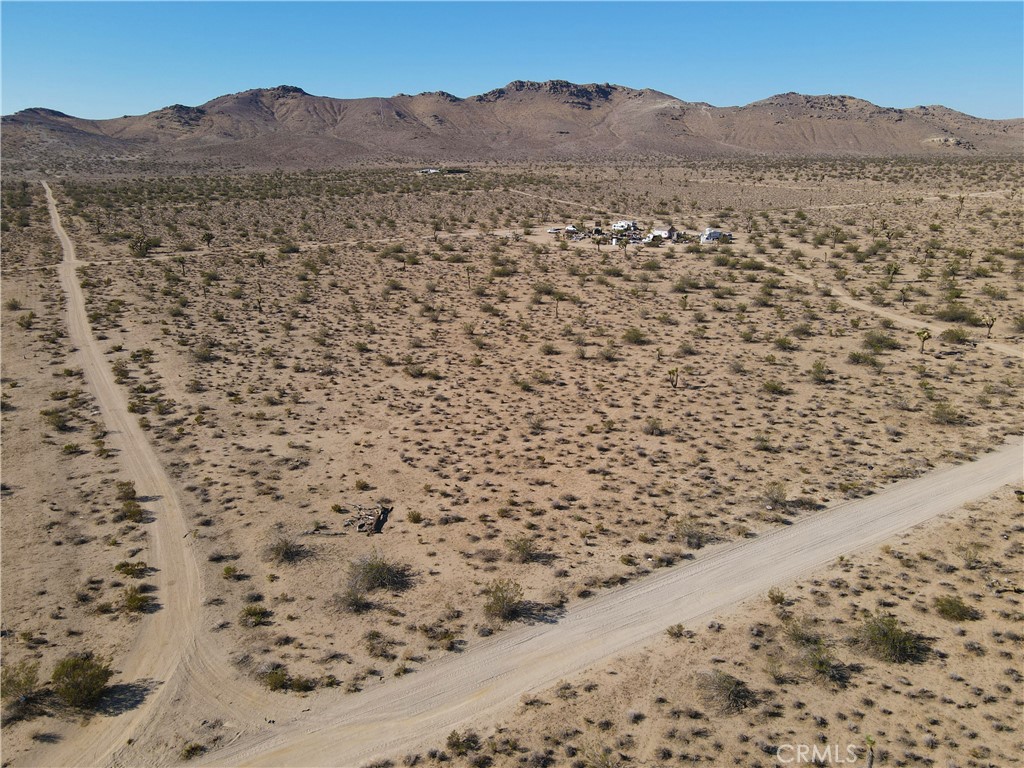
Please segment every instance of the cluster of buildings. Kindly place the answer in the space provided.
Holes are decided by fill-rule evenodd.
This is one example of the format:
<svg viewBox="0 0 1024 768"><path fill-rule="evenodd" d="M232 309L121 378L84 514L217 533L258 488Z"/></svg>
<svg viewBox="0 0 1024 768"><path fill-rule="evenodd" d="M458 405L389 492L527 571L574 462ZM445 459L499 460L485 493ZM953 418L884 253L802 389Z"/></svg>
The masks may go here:
<svg viewBox="0 0 1024 768"><path fill-rule="evenodd" d="M566 226L547 229L548 233L558 236L564 235L576 241L589 237L609 237L611 245L616 246L624 242L632 244L649 244L656 245L666 242L670 243L693 239L671 225L666 228L655 228L643 236L638 222L633 220L620 220L611 225L610 232L606 234L600 227L582 230L571 224ZM696 237L701 244L724 242L730 242L733 238L732 234L713 228L707 228Z"/></svg>

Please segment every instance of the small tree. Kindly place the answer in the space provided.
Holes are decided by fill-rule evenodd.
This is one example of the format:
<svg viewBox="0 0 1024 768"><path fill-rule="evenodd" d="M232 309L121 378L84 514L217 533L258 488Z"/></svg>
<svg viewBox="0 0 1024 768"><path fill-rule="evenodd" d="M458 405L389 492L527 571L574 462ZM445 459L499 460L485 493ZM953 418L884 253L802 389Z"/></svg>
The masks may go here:
<svg viewBox="0 0 1024 768"><path fill-rule="evenodd" d="M923 328L918 330L915 334L920 340L921 344L920 351L923 355L924 351L925 342L931 338L931 333L927 328Z"/></svg>
<svg viewBox="0 0 1024 768"><path fill-rule="evenodd" d="M102 694L108 681L113 674L108 662L95 656L91 652L69 655L58 663L51 676L54 692L58 699L69 707L80 708L87 708L95 704Z"/></svg>
<svg viewBox="0 0 1024 768"><path fill-rule="evenodd" d="M986 338L990 338L992 329L996 321L995 316L991 315L986 315L982 317L982 323L987 327L987 331Z"/></svg>

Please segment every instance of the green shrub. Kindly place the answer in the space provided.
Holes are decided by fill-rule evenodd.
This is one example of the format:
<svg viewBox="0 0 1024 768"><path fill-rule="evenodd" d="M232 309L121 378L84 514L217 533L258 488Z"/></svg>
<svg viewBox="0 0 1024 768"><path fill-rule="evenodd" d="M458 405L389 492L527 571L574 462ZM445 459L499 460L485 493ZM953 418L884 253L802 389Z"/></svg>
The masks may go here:
<svg viewBox="0 0 1024 768"><path fill-rule="evenodd" d="M206 746L196 743L189 743L180 751L179 758L183 761L188 761L201 755L206 752Z"/></svg>
<svg viewBox="0 0 1024 768"><path fill-rule="evenodd" d="M19 662L5 666L0 674L0 697L6 702L12 702L20 706L28 705L39 693L39 663L26 659Z"/></svg>
<svg viewBox="0 0 1024 768"><path fill-rule="evenodd" d="M528 536L519 536L508 541L507 546L509 553L509 559L514 562L523 563L529 563L538 555L536 545L532 538Z"/></svg>
<svg viewBox="0 0 1024 768"><path fill-rule="evenodd" d="M955 407L948 403L942 402L936 405L932 412L932 419L935 423L943 425L954 425L963 423L966 419Z"/></svg>
<svg viewBox="0 0 1024 768"><path fill-rule="evenodd" d="M121 609L126 612L131 613L143 613L150 610L154 601L153 597L149 595L139 586L132 585L127 587L122 591L121 602Z"/></svg>
<svg viewBox="0 0 1024 768"><path fill-rule="evenodd" d="M394 658L395 656L391 649L396 642L378 630L370 630L364 634L363 641L370 656L390 660Z"/></svg>
<svg viewBox="0 0 1024 768"><path fill-rule="evenodd" d="M810 370L811 378L813 382L820 384L828 383L831 372L824 360L819 359L814 362Z"/></svg>
<svg viewBox="0 0 1024 768"><path fill-rule="evenodd" d="M955 344L963 344L968 343L971 339L971 335L968 330L960 326L944 329L939 335L939 339L945 342Z"/></svg>
<svg viewBox="0 0 1024 768"><path fill-rule="evenodd" d="M285 564L294 563L308 554L304 546L293 539L281 536L266 547L265 552L265 558L276 564Z"/></svg>
<svg viewBox="0 0 1024 768"><path fill-rule="evenodd" d="M920 634L900 627L897 618L890 614L872 614L867 617L855 636L855 643L877 659L894 663L918 662L924 659L929 649L927 642Z"/></svg>
<svg viewBox="0 0 1024 768"><path fill-rule="evenodd" d="M873 330L866 333L862 343L865 348L875 353L892 350L900 349L900 344L894 337L881 331Z"/></svg>
<svg viewBox="0 0 1024 768"><path fill-rule="evenodd" d="M384 589L394 592L403 591L411 587L413 582L411 567L406 564L389 560L375 552L350 563L349 568L349 588L361 592L369 592L380 589Z"/></svg>
<svg viewBox="0 0 1024 768"><path fill-rule="evenodd" d="M250 604L243 609L240 615L239 623L243 626L248 627L252 627L269 624L269 619L272 614L271 610L263 606Z"/></svg>
<svg viewBox="0 0 1024 768"><path fill-rule="evenodd" d="M446 745L457 756L465 756L469 753L480 749L481 745L480 737L473 730L468 730L462 733L454 730L448 735Z"/></svg>
<svg viewBox="0 0 1024 768"><path fill-rule="evenodd" d="M148 571L148 566L146 562L142 561L122 561L113 567L115 571L127 577L138 579L144 578Z"/></svg>
<svg viewBox="0 0 1024 768"><path fill-rule="evenodd" d="M519 616L523 608L523 589L517 582L506 579L498 579L491 582L483 591L486 599L484 606L484 612L488 617L504 621L510 621Z"/></svg>
<svg viewBox="0 0 1024 768"><path fill-rule="evenodd" d="M959 596L948 595L937 597L934 601L936 612L942 617L951 621L957 621L978 620L981 616L981 612L975 608L965 603Z"/></svg>
<svg viewBox="0 0 1024 768"><path fill-rule="evenodd" d="M973 326L978 326L982 325L982 320L975 312L963 304L958 302L950 302L946 306L939 309L934 313L935 317L946 322L961 323Z"/></svg>
<svg viewBox="0 0 1024 768"><path fill-rule="evenodd" d="M643 330L635 327L629 327L623 334L623 340L627 343L633 345L644 345L649 343L647 336Z"/></svg>
<svg viewBox="0 0 1024 768"><path fill-rule="evenodd" d="M54 693L61 702L70 707L83 709L93 706L102 695L108 681L113 674L108 662L95 656L90 652L67 656L56 665L51 677Z"/></svg>

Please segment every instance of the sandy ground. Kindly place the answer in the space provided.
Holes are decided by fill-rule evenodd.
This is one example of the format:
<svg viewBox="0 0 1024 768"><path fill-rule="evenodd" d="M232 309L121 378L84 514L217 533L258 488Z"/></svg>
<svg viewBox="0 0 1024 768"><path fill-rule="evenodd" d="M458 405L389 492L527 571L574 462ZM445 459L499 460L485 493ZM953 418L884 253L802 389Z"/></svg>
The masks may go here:
<svg viewBox="0 0 1024 768"><path fill-rule="evenodd" d="M653 169L643 184L619 170L530 169L413 190L399 173L244 179L117 183L55 190L76 248L61 266L41 189L27 227L6 234L4 252L4 661L37 658L46 669L63 654L89 647L113 658L120 702L83 727L60 710L4 727L4 761L20 764L167 764L192 743L212 761L261 760L259 747L300 750L289 763L332 761L322 733L301 739L343 713L384 706L408 687L406 741L361 734L346 761L422 747L478 710L472 702L506 703L515 684L535 690L633 643L640 621L650 641L669 623L645 614L607 641L564 646L578 615L633 588L643 592L689 568L705 572L720 554L772 541L817 520L815 510L877 494L890 483L986 453L1020 432L1019 357L1010 297L1020 297L1019 233L1005 189L1007 171L995 163L956 212L956 198L921 194L944 170L925 166L915 188L889 178L800 185L801 168L774 187ZM722 221L739 235L731 249L629 248L562 243L543 232L548 225L656 209L691 229ZM356 614L337 607L355 563L377 552L414 575L408 589L370 593L371 610ZM483 590L499 577L521 583L535 622L524 629L483 615ZM109 570L125 559L145 559L159 610L136 617L117 608L123 581ZM119 234L134 221L183 246L218 228L208 248L160 248L149 259L128 259ZM954 323L919 313L953 290L974 312L998 314L991 336ZM464 696L432 719L421 714L450 664L466 664ZM141 524L113 523L114 480L134 479L148 515ZM367 538L348 525L358 507L394 506L383 534ZM538 641L537 678L492 672ZM259 680L279 664L291 686L309 680L313 693L269 691ZM719 611L769 585L701 594ZM958 220L1000 242L967 256ZM38 412L57 403L71 418L70 432L48 431ZM283 538L299 546L295 562L273 561L267 546ZM951 237L929 255L912 247L915 221L927 238ZM269 609L269 622L248 628L239 614L253 604ZM365 638L382 630L392 649L379 655ZM802 549L804 569L836 556ZM879 194L887 184L899 187L911 206ZM926 324L933 334L922 355L914 332ZM830 249L833 214L847 245ZM899 303L900 286L919 292L914 306ZM763 577L795 578L774 561ZM851 533L846 547L882 540ZM894 251L877 245L897 225ZM414 234L392 232L398 221L415 223ZM885 284L886 269L896 259L902 272ZM68 293L67 322L60 313L61 284ZM159 202L169 187L184 203ZM45 567L59 551L63 568ZM704 205L685 203L699 189Z"/></svg>

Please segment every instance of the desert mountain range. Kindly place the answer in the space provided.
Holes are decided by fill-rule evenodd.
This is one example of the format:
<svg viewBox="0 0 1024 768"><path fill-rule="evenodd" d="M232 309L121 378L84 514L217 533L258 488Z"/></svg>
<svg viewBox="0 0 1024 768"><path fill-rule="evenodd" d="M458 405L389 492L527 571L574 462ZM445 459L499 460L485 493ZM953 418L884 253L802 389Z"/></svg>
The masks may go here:
<svg viewBox="0 0 1024 768"><path fill-rule="evenodd" d="M720 107L684 101L659 91L606 84L581 85L555 80L543 82L518 81L477 96L459 98L443 91L379 98L341 99L311 95L294 86L255 89L219 97L197 107L174 105L139 116L92 121L37 107L3 117L4 160L25 166L71 159L150 160L190 163L210 162L279 167L324 167L371 159L437 161L480 160L609 159L644 156L701 157L720 155L858 155L862 156L995 154L1019 152L1024 145L1024 119L992 120L978 118L940 106L921 106L905 109L882 107L851 96L781 94L740 107Z"/></svg>

